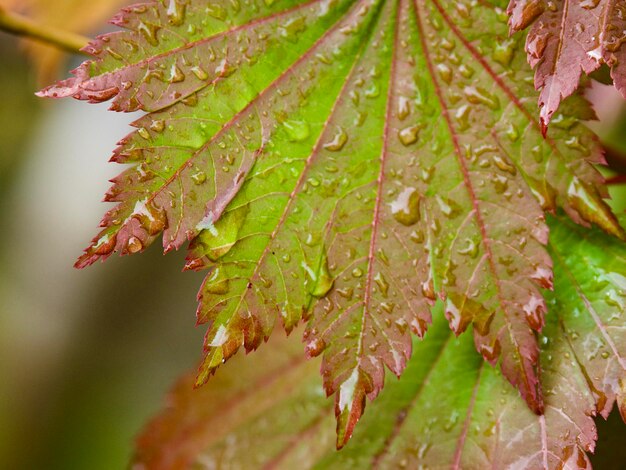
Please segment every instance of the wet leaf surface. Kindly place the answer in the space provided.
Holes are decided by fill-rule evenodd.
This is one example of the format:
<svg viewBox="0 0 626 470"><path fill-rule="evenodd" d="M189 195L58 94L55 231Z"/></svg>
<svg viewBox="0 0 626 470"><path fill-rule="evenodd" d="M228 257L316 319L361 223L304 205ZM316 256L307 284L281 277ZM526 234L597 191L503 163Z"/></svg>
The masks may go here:
<svg viewBox="0 0 626 470"><path fill-rule="evenodd" d="M340 453L334 452L330 407L315 379L318 362L305 361L295 339L273 338L268 346L249 358L237 358L203 388L193 391L194 375L187 376L174 388L165 410L148 425L137 441L135 468L178 468L200 466L219 469L254 468L340 468L589 468L587 452L593 451L598 434L592 417L596 412L606 417L615 402L624 410L626 367L626 347L624 322L626 250L623 245L598 232L581 229L562 217L549 219L552 232L550 248L557 261L559 252L567 250L567 262L555 261L555 289L549 300L549 310L540 343L543 366L544 416L534 415L498 371L482 360L475 350L470 335L454 336L448 329L438 303L436 319L423 340L414 339L414 352L400 381L391 379L357 428L353 439Z"/></svg>
<svg viewBox="0 0 626 470"><path fill-rule="evenodd" d="M626 97L626 29L626 4L621 0L511 0L507 11L511 14L510 25L512 31L518 31L531 25L526 42L529 63L536 69L535 86L542 91L539 98L542 124L547 125L562 100L568 97L578 88L582 73L590 74L603 64L607 64L611 69L611 74L615 87Z"/></svg>
<svg viewBox="0 0 626 470"><path fill-rule="evenodd" d="M304 339L307 356L321 356L325 393L335 395L338 447L347 444L368 400L381 393L387 369L400 376L414 348L411 332L423 337L432 318L431 308L438 299L453 332L473 331L461 341L472 342L488 363L497 364L537 415L545 409L540 378L538 332L543 328L546 305L542 289L552 288L552 266L544 211L564 210L579 225L595 224L619 238L624 233L605 202L602 180L591 164L603 161L594 136L579 120L594 117L583 97L573 94L553 118L550 138L544 140L540 123L534 119L536 95L519 36L509 37L505 5L444 0L344 0L216 2L171 0L137 5L122 11L113 22L125 30L98 38L88 48L95 59L80 66L69 79L43 90L43 96L76 98L93 102L112 100L112 110L147 112L114 152L113 161L133 165L114 180L105 200L118 203L102 220L103 229L76 264L82 268L114 253L129 254L143 251L162 234L165 251L177 249L190 241L186 269L209 270L199 293L198 323L208 325L204 359L196 382L200 385L239 349L254 350L269 337L278 319L289 332L305 319Z"/></svg>

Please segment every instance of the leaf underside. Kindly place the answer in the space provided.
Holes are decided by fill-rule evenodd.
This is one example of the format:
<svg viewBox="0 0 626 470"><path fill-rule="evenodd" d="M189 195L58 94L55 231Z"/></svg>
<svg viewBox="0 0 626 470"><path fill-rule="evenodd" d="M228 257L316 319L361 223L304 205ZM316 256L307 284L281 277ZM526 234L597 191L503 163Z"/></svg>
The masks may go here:
<svg viewBox="0 0 626 470"><path fill-rule="evenodd" d="M536 69L535 78L535 87L541 90L539 99L541 121L546 127L562 100L572 94L578 88L582 73L589 74L604 64L609 65L614 85L626 99L626 5L623 0L511 0L507 11L511 14L510 27L512 32L519 31L532 24L526 40L526 48L529 63Z"/></svg>
<svg viewBox="0 0 626 470"><path fill-rule="evenodd" d="M532 413L497 370L487 366L475 351L469 334L454 338L441 315L437 315L424 340L414 340L414 353L401 380L391 380L357 428L354 439L339 453L334 452L330 410L316 379L317 361L305 361L296 341L278 337L252 357L235 359L208 386L192 391L193 375L182 379L170 395L167 408L148 425L137 440L134 462L139 469L187 468L196 464L211 468L338 469L407 468L590 468L586 452L593 451L597 435L593 417L597 412L606 418L615 401L626 416L626 338L624 326L626 251L623 245L596 231L583 230L561 217L550 219L551 235L550 250L555 260L555 288L549 299L549 315L540 339L546 412L542 417Z"/></svg>
<svg viewBox="0 0 626 470"><path fill-rule="evenodd" d="M198 323L208 325L204 358L196 383L203 384L220 365L242 347L253 351L269 337L278 318L288 332L306 319L304 339L308 356L322 355L322 373L326 394L334 394L339 447L347 443L365 406L383 387L385 368L400 376L414 347L410 332L424 336L435 301L440 300L451 328L458 335L471 326L475 348L515 386L535 413L543 413L537 333L543 328L546 303L541 288L552 288L552 266L544 211L562 210L580 225L594 224L621 238L624 233L602 198L607 194L593 165L604 161L594 136L578 120L594 118L592 110L580 95L572 95L553 118L550 138L543 139L541 125L533 117L536 95L518 36L509 37L504 2L480 3L446 0L179 1L167 0L128 7L113 22L125 30L99 37L86 50L96 58L78 67L71 78L40 92L47 97L71 96L93 102L112 100L112 110L148 113L133 124L138 129L121 141L111 160L134 165L114 180L105 200L118 203L102 220L102 230L76 264L82 268L117 252L128 254L144 251L161 233L166 252L190 242L186 269L209 270L199 293Z"/></svg>

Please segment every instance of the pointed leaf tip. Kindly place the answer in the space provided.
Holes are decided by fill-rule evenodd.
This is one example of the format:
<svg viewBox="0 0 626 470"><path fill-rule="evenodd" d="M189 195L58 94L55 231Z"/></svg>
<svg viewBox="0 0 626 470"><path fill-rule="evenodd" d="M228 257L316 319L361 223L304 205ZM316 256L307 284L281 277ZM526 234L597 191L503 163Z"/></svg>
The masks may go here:
<svg viewBox="0 0 626 470"><path fill-rule="evenodd" d="M336 449L341 449L348 443L352 436L355 428L363 413L366 405L367 389L371 389L371 382L357 366L353 371L349 377L341 384L335 398L335 413L337 421L337 430Z"/></svg>

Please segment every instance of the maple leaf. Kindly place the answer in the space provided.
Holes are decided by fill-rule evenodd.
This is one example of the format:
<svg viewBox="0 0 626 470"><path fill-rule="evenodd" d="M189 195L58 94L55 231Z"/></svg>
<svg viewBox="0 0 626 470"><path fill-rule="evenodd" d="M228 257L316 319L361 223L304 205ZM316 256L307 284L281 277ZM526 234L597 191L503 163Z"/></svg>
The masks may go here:
<svg viewBox="0 0 626 470"><path fill-rule="evenodd" d="M609 65L615 87L626 97L626 45L626 4L620 0L556 0L548 2L541 0L511 0L508 9L510 16L510 27L512 32L521 30L533 23L526 40L526 49L530 65L536 69L535 86L542 91L539 98L541 122L546 127L562 100L572 94L578 87L582 73L589 74L604 64Z"/></svg>
<svg viewBox="0 0 626 470"><path fill-rule="evenodd" d="M401 380L389 383L355 432L355 438L339 453L334 452L330 410L315 380L317 362L304 361L296 343L283 338L272 339L272 344L247 360L228 365L215 381L200 390L192 390L193 375L182 378L170 395L167 408L148 424L137 441L135 463L150 468L185 468L198 461L216 469L224 465L241 468L441 468L589 468L587 453L594 450L597 433L593 417L597 412L606 418L616 400L626 420L626 343L624 317L626 282L626 246L600 232L583 229L560 217L550 219L551 235L550 250L555 260L555 290L550 296L547 323L541 337L546 414L535 416L497 371L487 366L475 351L470 336L453 337L439 315L424 340L414 342L415 351Z"/></svg>
<svg viewBox="0 0 626 470"><path fill-rule="evenodd" d="M618 237L624 233L602 198L607 194L593 165L603 160L593 134L578 121L594 117L586 101L575 94L563 105L550 139L543 139L531 105L536 97L518 40L507 36L507 13L499 6L444 0L373 0L251 1L244 9L238 2L172 1L141 4L124 10L113 22L126 30L100 37L86 49L96 58L80 66L71 78L40 92L47 97L69 96L94 102L111 100L114 111L148 111L115 151L114 162L135 164L116 179L105 200L119 203L102 220L103 229L76 264L82 268L117 251L123 254L141 252L162 233L166 252L191 241L186 269L210 269L199 294L198 323L209 325L198 385L243 346L250 352L268 338L278 317L289 332L303 319L309 321L304 336L309 356L323 355L322 373L327 394L336 393L339 447L347 442L365 406L383 387L385 367L400 376L413 349L410 331L422 337L431 319L431 304L441 298L452 330L458 335L471 325L476 347L492 365L500 361L503 372L537 414L543 411L536 332L542 329L546 305L540 289L552 287L552 262L545 246L549 239L543 211L562 209L578 224L594 223Z"/></svg>

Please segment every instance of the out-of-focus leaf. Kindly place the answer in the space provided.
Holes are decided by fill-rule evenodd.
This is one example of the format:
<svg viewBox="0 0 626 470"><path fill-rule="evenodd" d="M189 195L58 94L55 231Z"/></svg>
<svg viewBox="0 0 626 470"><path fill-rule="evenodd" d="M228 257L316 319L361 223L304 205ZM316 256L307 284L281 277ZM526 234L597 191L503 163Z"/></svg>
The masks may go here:
<svg viewBox="0 0 626 470"><path fill-rule="evenodd" d="M570 95L578 88L582 73L590 74L603 64L607 64L611 69L611 76L615 86L626 98L626 2L621 0L511 0L508 11L511 16L510 23L511 31L522 30L532 23L526 42L529 63L536 69L535 86L542 91L539 98L540 112L542 123L546 126L562 100Z"/></svg>
<svg viewBox="0 0 626 470"><path fill-rule="evenodd" d="M533 415L497 370L487 365L475 352L469 335L454 338L439 315L423 340L414 342L414 353L401 380L391 380L355 432L354 438L339 454L333 451L329 408L314 380L316 366L303 361L294 341L277 338L251 358L233 360L210 384L193 392L193 375L182 380L172 392L166 410L146 427L137 442L134 468L164 469L194 467L221 469L282 468L320 469L417 468L588 468L586 452L593 451L597 437L593 417L597 412L606 418L616 399L623 413L626 394L626 326L624 312L626 301L626 247L597 231L584 230L561 217L549 220L552 233L550 248L555 258L555 289L550 298L546 325L541 337L545 415Z"/></svg>
<svg viewBox="0 0 626 470"><path fill-rule="evenodd" d="M28 0L0 0L0 7L23 14L46 25L73 32L87 34L97 28L101 28L102 23L123 5L131 3L131 0ZM57 48L43 44L37 41L24 39L24 45L35 66L39 81L45 83L58 77L60 64L64 61L65 53Z"/></svg>
<svg viewBox="0 0 626 470"><path fill-rule="evenodd" d="M240 348L255 349L268 338L278 317L289 331L303 319L309 322L304 334L309 356L323 354L322 371L326 392L335 393L339 446L347 442L365 406L383 387L385 367L400 376L412 349L411 331L422 336L431 319L430 304L440 298L451 327L458 335L471 325L477 350L493 365L500 360L503 373L538 414L544 409L539 380L539 351L535 334L542 327L545 304L540 287L551 287L552 263L546 249L548 231L543 210L562 208L579 224L595 223L617 236L624 234L602 199L606 191L591 164L603 160L594 137L577 119L594 117L583 98L574 95L554 123L551 139L543 139L533 109L536 96L518 39L508 37L506 12L497 5L449 0L342 0L218 2L167 0L137 5L122 11L113 22L126 29L95 40L87 50L96 57L77 68L71 78L43 90L42 96L69 96L95 102L112 100L112 110L149 112L116 150L112 160L135 165L116 178L106 200L120 203L103 218L103 229L76 265L82 268L117 251L123 254L141 252L162 233L165 250L177 249L191 239L187 268L210 270L199 295L198 322L209 324L199 384Z"/></svg>

